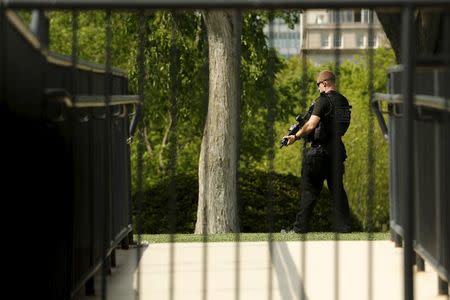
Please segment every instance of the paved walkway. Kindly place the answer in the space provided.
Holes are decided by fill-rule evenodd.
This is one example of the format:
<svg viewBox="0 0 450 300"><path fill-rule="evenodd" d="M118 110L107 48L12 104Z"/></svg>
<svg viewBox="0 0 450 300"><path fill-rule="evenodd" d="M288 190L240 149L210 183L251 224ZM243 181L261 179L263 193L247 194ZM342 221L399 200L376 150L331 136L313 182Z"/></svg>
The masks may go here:
<svg viewBox="0 0 450 300"><path fill-rule="evenodd" d="M148 299L184 299L227 299L262 299L353 300L403 300L403 291L402 248L395 248L391 241L375 241L370 243L366 241L308 241L306 242L274 242L270 251L268 242L216 243L208 243L207 248L201 243L151 244L141 249L142 255L137 269L137 249L117 250L117 266L108 277L107 300ZM447 296L437 296L437 274L426 264L426 271L415 273L415 300L448 300ZM76 298L82 300L101 299L101 297L84 297ZM95 285L100 291L100 280ZM369 260L369 250L372 254L372 260Z"/></svg>

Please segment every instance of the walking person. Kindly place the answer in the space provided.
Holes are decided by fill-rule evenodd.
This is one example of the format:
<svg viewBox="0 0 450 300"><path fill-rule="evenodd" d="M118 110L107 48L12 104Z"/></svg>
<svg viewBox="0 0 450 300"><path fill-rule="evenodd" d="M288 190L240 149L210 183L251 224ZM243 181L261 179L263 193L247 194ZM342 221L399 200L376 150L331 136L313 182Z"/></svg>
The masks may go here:
<svg viewBox="0 0 450 300"><path fill-rule="evenodd" d="M334 207L333 230L337 232L346 233L351 232L350 212L347 195L343 183L343 177L345 170L344 163L347 157L345 146L341 139L350 124L351 107L347 99L336 90L336 78L333 72L326 70L318 74L316 82L321 95L314 102L309 120L303 125L295 135L289 135L285 136L288 146L303 137L307 140L308 146L305 150L302 163L301 178L301 192L300 209L297 215L292 231L299 233L305 233L309 231L309 222L315 205L323 186L324 180L326 180L333 200Z"/></svg>

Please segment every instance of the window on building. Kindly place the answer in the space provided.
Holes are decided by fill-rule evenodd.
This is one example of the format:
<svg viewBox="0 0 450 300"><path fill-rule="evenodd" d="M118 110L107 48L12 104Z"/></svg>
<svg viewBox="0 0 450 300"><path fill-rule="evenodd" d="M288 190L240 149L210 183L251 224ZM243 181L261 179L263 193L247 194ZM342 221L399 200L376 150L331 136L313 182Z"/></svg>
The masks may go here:
<svg viewBox="0 0 450 300"><path fill-rule="evenodd" d="M324 24L325 22L325 15L319 14L321 15L317 15L316 20L316 24Z"/></svg>
<svg viewBox="0 0 450 300"><path fill-rule="evenodd" d="M329 34L327 33L322 33L321 38L321 47L324 48L328 48L329 46Z"/></svg>
<svg viewBox="0 0 450 300"><path fill-rule="evenodd" d="M364 9L362 11L361 9L362 21L360 22L369 24L373 22L373 12L372 10Z"/></svg>
<svg viewBox="0 0 450 300"><path fill-rule="evenodd" d="M336 23L334 24L341 23L353 23L354 21L354 11L352 10L333 10L329 12L331 23Z"/></svg>
<svg viewBox="0 0 450 300"><path fill-rule="evenodd" d="M372 37L368 39L368 47L371 48L376 48L377 46L377 42L378 40L376 35L373 35Z"/></svg>
<svg viewBox="0 0 450 300"><path fill-rule="evenodd" d="M338 23L342 22L340 20L340 16L339 11L333 10L330 13L330 22L336 24L334 23Z"/></svg>
<svg viewBox="0 0 450 300"><path fill-rule="evenodd" d="M270 29L268 24L264 28L264 32L268 41L269 46L278 50L282 56L289 56L299 52L300 42L300 33L299 28L297 24L294 25L294 29L290 29L286 24L282 18L274 18L273 25Z"/></svg>
<svg viewBox="0 0 450 300"><path fill-rule="evenodd" d="M334 41L333 46L336 48L341 48L343 45L342 41L342 37L341 33L334 33Z"/></svg>
<svg viewBox="0 0 450 300"><path fill-rule="evenodd" d="M297 43L296 40L292 39L294 40L290 40L290 44L289 47L292 48L296 48L297 47Z"/></svg>
<svg viewBox="0 0 450 300"><path fill-rule="evenodd" d="M352 10L346 10L344 11L343 12L343 23L353 23L354 21L354 11Z"/></svg>
<svg viewBox="0 0 450 300"><path fill-rule="evenodd" d="M357 23L361 23L361 10L355 10L354 13L354 22Z"/></svg>
<svg viewBox="0 0 450 300"><path fill-rule="evenodd" d="M364 34L362 33L356 33L356 46L359 48L364 48L365 44L364 46Z"/></svg>

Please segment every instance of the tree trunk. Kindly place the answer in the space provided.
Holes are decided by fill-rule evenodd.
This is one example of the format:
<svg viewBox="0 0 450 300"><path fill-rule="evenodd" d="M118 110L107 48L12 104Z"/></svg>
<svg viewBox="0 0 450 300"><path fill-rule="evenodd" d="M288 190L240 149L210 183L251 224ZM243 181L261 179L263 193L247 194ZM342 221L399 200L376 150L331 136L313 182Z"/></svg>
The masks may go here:
<svg viewBox="0 0 450 300"><path fill-rule="evenodd" d="M199 163L199 198L195 233L199 234L206 233L215 233L234 232L238 230L237 179L236 175L238 163L239 114L240 92L240 73L239 69L240 63L239 45L242 20L238 11L208 11L203 14L208 34L209 52L209 90L208 109L201 147Z"/></svg>

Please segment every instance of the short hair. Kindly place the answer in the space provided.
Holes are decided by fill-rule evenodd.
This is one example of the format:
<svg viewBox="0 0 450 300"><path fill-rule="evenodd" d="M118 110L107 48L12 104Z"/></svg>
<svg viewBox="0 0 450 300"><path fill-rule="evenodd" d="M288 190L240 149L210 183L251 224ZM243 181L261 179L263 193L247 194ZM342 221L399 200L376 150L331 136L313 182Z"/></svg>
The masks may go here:
<svg viewBox="0 0 450 300"><path fill-rule="evenodd" d="M336 78L333 72L328 70L323 70L325 71L321 71L317 76L317 82L325 81L329 81L333 83L335 83Z"/></svg>

